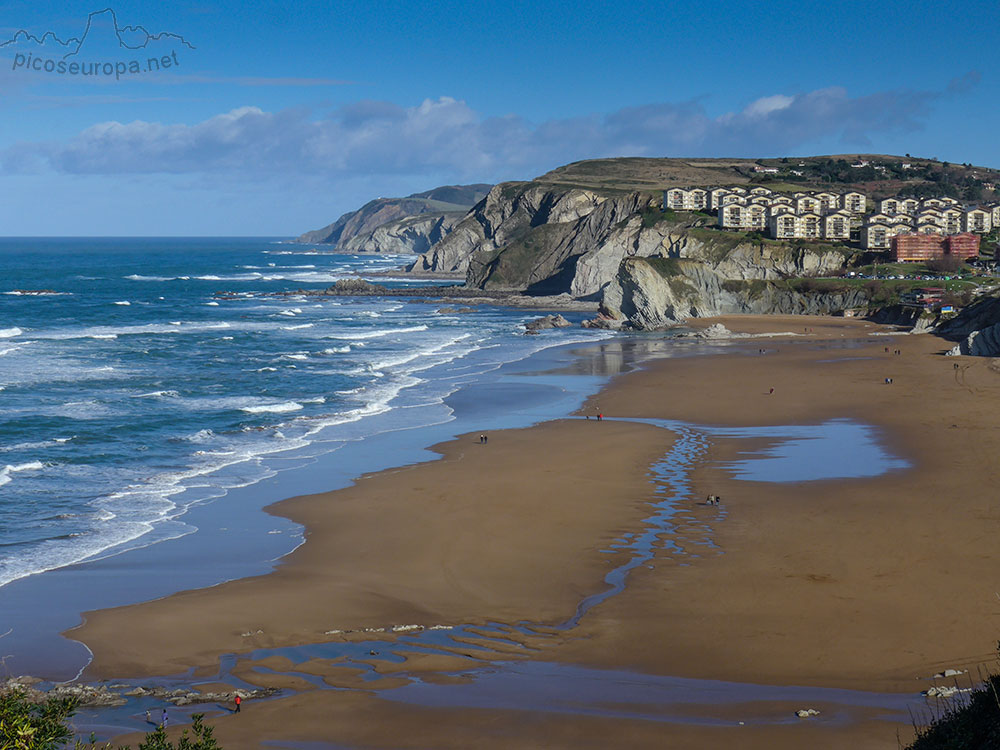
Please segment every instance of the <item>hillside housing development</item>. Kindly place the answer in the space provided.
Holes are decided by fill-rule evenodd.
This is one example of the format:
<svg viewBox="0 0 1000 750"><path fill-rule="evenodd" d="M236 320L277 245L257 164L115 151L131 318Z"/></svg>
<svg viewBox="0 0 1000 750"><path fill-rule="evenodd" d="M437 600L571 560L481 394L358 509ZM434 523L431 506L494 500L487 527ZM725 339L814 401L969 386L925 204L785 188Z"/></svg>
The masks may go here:
<svg viewBox="0 0 1000 750"><path fill-rule="evenodd" d="M865 249L878 250L891 248L893 237L908 234L929 234L946 236L964 233L982 234L989 233L994 226L1000 226L1000 205L976 206L964 206L953 198L941 197L924 199L908 198L888 198L879 203L878 211L866 217L861 237L861 244Z"/></svg>
<svg viewBox="0 0 1000 750"><path fill-rule="evenodd" d="M870 199L861 192L811 192L779 193L762 186L747 187L738 185L712 188L671 188L663 192L663 209L704 211L717 214L719 228L734 231L766 232L774 239L804 239L850 241L854 235L865 250L894 250L899 246L903 256L914 255L913 260L950 254L971 257L978 253L979 240L969 236L988 233L995 227L1000 227L1000 204L965 205L950 197L912 198L888 198L880 201L869 214ZM908 235L936 235L941 241L909 240L897 244L893 239ZM973 243L976 251L969 256Z"/></svg>
<svg viewBox="0 0 1000 750"><path fill-rule="evenodd" d="M762 186L746 188L739 185L709 189L695 188L689 190L674 188L664 192L664 208L684 210L701 210L717 213L719 226L725 229L747 231L769 232L775 238L798 238L850 240L853 220L858 226L868 203L866 196L858 192L836 193L829 192L781 194Z"/></svg>

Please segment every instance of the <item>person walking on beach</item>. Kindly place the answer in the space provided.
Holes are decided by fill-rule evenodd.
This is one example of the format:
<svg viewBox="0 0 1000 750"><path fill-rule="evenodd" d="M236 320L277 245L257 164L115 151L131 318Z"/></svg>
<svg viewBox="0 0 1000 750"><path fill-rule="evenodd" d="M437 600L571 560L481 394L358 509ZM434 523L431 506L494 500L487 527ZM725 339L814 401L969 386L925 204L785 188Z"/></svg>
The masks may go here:
<svg viewBox="0 0 1000 750"><path fill-rule="evenodd" d="M774 392L774 388L772 386L769 391L769 395L773 395Z"/></svg>
<svg viewBox="0 0 1000 750"><path fill-rule="evenodd" d="M166 708L163 708L161 715L161 727L166 729L168 725L168 714Z"/></svg>
<svg viewBox="0 0 1000 750"><path fill-rule="evenodd" d="M241 708L242 698L238 692L234 699L235 705L235 709L234 713L241 713Z"/></svg>
<svg viewBox="0 0 1000 750"><path fill-rule="evenodd" d="M602 421L603 417L603 413L598 413L597 417L598 421Z"/></svg>

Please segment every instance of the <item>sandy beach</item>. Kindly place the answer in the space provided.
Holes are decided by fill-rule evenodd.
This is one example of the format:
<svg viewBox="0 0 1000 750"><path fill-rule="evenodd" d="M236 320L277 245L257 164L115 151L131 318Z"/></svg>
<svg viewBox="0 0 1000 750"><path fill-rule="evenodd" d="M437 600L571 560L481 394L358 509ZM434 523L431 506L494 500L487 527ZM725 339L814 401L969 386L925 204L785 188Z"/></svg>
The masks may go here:
<svg viewBox="0 0 1000 750"><path fill-rule="evenodd" d="M352 488L284 501L270 510L306 525L306 542L272 573L121 609L87 613L85 625L69 633L95 653L86 676L95 679L178 674L194 667L206 679L216 677L220 654L308 644L382 638L388 653L399 636L363 632L406 625L505 627L505 643L469 637L461 652L345 660L313 659L303 664L241 660L232 674L250 683L302 690L294 696L245 705L242 714L211 719L226 748L282 747L282 742L326 741L342 747L603 747L890 748L912 736L908 721L886 721L884 709L856 707L840 720L796 720L797 701L759 699L725 706L695 699L685 705L686 719L656 720L657 706L633 706L633 714L415 705L394 700L392 690L419 681L464 683L455 673L510 659L664 676L916 695L934 672L992 662L997 636L1000 509L995 494L1000 375L987 359L943 357L948 343L932 336L872 335L891 331L862 321L813 317L719 319L734 332L797 334L737 340L722 354L661 359L613 381L580 412L606 420L572 418L490 435L486 445L474 433L435 447L441 460L363 477ZM817 424L837 418L873 425L889 450L912 467L872 478L782 483L736 479L728 464L769 447L768 440L714 437L690 469L691 496L677 506L656 558L630 572L625 591L590 610L573 629L558 630L585 597L605 589L603 575L629 559L618 542L641 529L657 495L650 469L675 443L675 433L628 418L658 418L718 426ZM348 690L318 690L303 673ZM382 679L358 679L364 663ZM718 507L702 502L711 493L724 498ZM823 703L821 718L839 710Z"/></svg>

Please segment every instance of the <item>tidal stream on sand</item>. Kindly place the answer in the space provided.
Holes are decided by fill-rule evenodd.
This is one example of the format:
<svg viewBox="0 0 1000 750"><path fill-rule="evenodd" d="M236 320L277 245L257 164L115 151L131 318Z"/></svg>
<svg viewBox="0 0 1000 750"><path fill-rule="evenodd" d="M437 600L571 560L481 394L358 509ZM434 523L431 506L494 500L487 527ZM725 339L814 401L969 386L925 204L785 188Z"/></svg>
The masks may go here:
<svg viewBox="0 0 1000 750"><path fill-rule="evenodd" d="M649 514L640 528L624 534L604 551L628 558L605 575L605 588L582 599L571 617L562 623L396 624L343 635L344 640L224 655L213 681L249 690L266 683L268 674L299 678L320 689L346 690L316 673L316 664L354 672L365 689L379 689L384 699L428 706L511 709L706 724L769 723L797 720L790 711L777 714L765 702L788 701L825 706L820 722L847 723L857 711L881 710L886 719L901 720L908 708L923 705L921 696L799 686L774 686L672 677L555 663L544 659L545 645L569 636L588 612L626 590L630 572L641 566L652 567L666 555L685 564L685 543L722 554L713 544L711 524L725 519L726 503L711 507L715 515L697 530L701 537L680 542L674 533L676 512L695 503L690 477L692 468L704 458L713 438L752 440L754 448L725 466L734 478L748 481L797 482L874 476L907 468L907 462L886 452L874 427L847 420L831 420L820 424L742 428L697 425L670 420L630 419L672 431L676 439L670 451L649 470L656 490ZM144 728L141 721L143 699L80 717L80 729L116 733ZM449 657L468 664L444 673L446 682L406 671L407 658L422 654ZM198 681L190 674L141 684L189 685ZM276 670L275 662L289 665Z"/></svg>

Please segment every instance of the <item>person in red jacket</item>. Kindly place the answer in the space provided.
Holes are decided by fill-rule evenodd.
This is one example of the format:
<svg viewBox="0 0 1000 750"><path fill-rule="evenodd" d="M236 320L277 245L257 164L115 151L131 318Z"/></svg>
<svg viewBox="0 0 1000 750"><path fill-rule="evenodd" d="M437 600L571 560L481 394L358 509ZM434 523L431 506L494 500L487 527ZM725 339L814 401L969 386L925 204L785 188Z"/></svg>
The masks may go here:
<svg viewBox="0 0 1000 750"><path fill-rule="evenodd" d="M242 699L240 695L236 693L235 698L235 713L239 713L241 711L241 707Z"/></svg>

